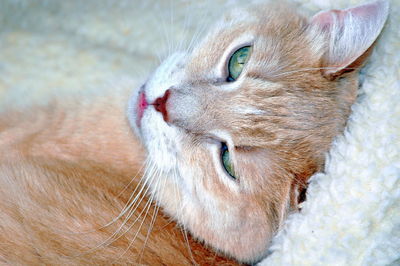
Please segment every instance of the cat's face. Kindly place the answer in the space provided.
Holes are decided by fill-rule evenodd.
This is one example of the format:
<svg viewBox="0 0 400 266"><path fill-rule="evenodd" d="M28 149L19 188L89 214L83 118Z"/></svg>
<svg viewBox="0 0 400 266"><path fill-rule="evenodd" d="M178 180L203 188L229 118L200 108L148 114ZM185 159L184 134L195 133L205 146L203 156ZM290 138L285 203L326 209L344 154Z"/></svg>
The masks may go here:
<svg viewBox="0 0 400 266"><path fill-rule="evenodd" d="M323 35L310 25L308 20L286 7L261 5L247 9L235 10L222 19L193 51L173 54L159 67L142 87L135 92L130 101L129 116L133 128L144 144L148 152L148 166L146 180L152 194L167 213L179 222L195 236L217 249L242 261L253 262L264 256L270 240L289 211L297 208L299 193L310 175L321 168L324 162L324 155L333 139L343 128L356 93L357 84L356 73L349 75L342 79L329 79L323 76L320 70L327 45Z"/></svg>

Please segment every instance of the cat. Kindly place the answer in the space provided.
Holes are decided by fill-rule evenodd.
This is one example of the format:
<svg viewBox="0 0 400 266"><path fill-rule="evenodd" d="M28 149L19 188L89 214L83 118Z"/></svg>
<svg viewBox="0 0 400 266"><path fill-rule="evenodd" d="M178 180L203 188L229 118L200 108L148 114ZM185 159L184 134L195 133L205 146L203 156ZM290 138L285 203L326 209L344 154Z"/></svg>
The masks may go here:
<svg viewBox="0 0 400 266"><path fill-rule="evenodd" d="M323 11L308 19L287 5L258 3L233 10L217 23L194 49L173 54L159 66L143 85L131 92L125 87L120 94L107 91L86 95L56 97L46 105L34 105L18 110L10 108L0 114L0 157L0 261L9 264L122 264L142 263L147 265L206 264L233 265L237 262L254 263L265 257L272 237L279 230L288 214L298 210L304 195L308 178L314 173L323 170L324 157L334 137L342 132L357 94L359 70L366 60L386 20L388 9L387 1L380 1L344 10ZM207 249L191 236L213 249ZM168 216L159 213L160 206ZM226 257L217 256L214 250Z"/></svg>
<svg viewBox="0 0 400 266"><path fill-rule="evenodd" d="M151 193L163 210L186 228L197 238L225 254L243 262L256 262L265 256L272 236L280 228L288 213L297 210L309 177L315 172L323 170L324 158L335 136L342 132L357 94L358 82L358 71L365 61L387 18L388 4L384 0L340 11L335 10L318 13L309 20L286 6L257 5L253 7L236 9L219 22L191 52L176 53L163 63L131 99L129 115L132 126L148 151L148 158L162 174L159 181L162 185L150 186Z"/></svg>

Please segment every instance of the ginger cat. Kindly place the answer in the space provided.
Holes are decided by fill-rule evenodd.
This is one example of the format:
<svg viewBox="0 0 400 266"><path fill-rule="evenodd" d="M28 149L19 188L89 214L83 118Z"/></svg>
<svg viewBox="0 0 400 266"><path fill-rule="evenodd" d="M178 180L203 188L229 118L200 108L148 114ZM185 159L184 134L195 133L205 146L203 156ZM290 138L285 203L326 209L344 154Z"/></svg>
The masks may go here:
<svg viewBox="0 0 400 266"><path fill-rule="evenodd" d="M239 262L254 263L266 256L271 239L289 213L298 210L309 176L323 169L324 157L334 137L342 132L357 94L358 71L367 58L387 18L388 4L385 0L347 9L320 12L309 19L299 14L291 6L257 3L231 11L217 23L193 50L175 53L157 68L144 85L131 92L126 88L120 93L101 91L88 95L64 95L53 99L50 104L27 106L24 110L7 109L0 114L0 143L2 152L0 156L0 261L9 264L143 264L150 265L205 264L232 265L234 261L219 256L187 236L186 231L213 249ZM159 211L160 207L168 216Z"/></svg>

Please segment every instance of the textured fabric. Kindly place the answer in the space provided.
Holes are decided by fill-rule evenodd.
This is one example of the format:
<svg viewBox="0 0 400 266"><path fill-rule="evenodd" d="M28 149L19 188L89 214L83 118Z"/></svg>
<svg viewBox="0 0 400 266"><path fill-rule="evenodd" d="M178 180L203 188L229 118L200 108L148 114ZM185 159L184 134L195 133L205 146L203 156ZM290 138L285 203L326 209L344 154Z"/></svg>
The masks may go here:
<svg viewBox="0 0 400 266"><path fill-rule="evenodd" d="M99 89L108 87L117 88L122 81L138 85L160 61L171 52L195 44L208 25L217 18L221 12L238 2L243 5L243 1L194 1L147 1L107 0L89 1L71 0L67 1L41 0L1 0L0 8L0 109L8 105L21 106L31 102L45 102L49 95ZM302 211L289 217L283 229L273 241L270 256L259 264L264 265L375 265L400 264L400 55L400 0L393 0L389 20L368 64L363 70L358 98L344 135L337 138L327 158L326 171L312 177ZM322 9L343 8L363 2L359 0L296 0L305 13L314 14Z"/></svg>

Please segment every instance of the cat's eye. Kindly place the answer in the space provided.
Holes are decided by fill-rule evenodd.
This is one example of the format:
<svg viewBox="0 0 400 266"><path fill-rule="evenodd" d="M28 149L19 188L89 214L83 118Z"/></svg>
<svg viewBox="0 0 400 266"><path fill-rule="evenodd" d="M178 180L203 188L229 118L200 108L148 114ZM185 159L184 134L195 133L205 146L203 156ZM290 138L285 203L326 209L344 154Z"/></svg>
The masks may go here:
<svg viewBox="0 0 400 266"><path fill-rule="evenodd" d="M227 146L225 143L221 143L221 158L222 164L225 170L232 178L236 179L234 168L231 160L229 151Z"/></svg>
<svg viewBox="0 0 400 266"><path fill-rule="evenodd" d="M235 51L230 58L228 64L228 74L227 81L230 82L235 81L240 75L248 59L251 52L251 46L245 46Z"/></svg>

